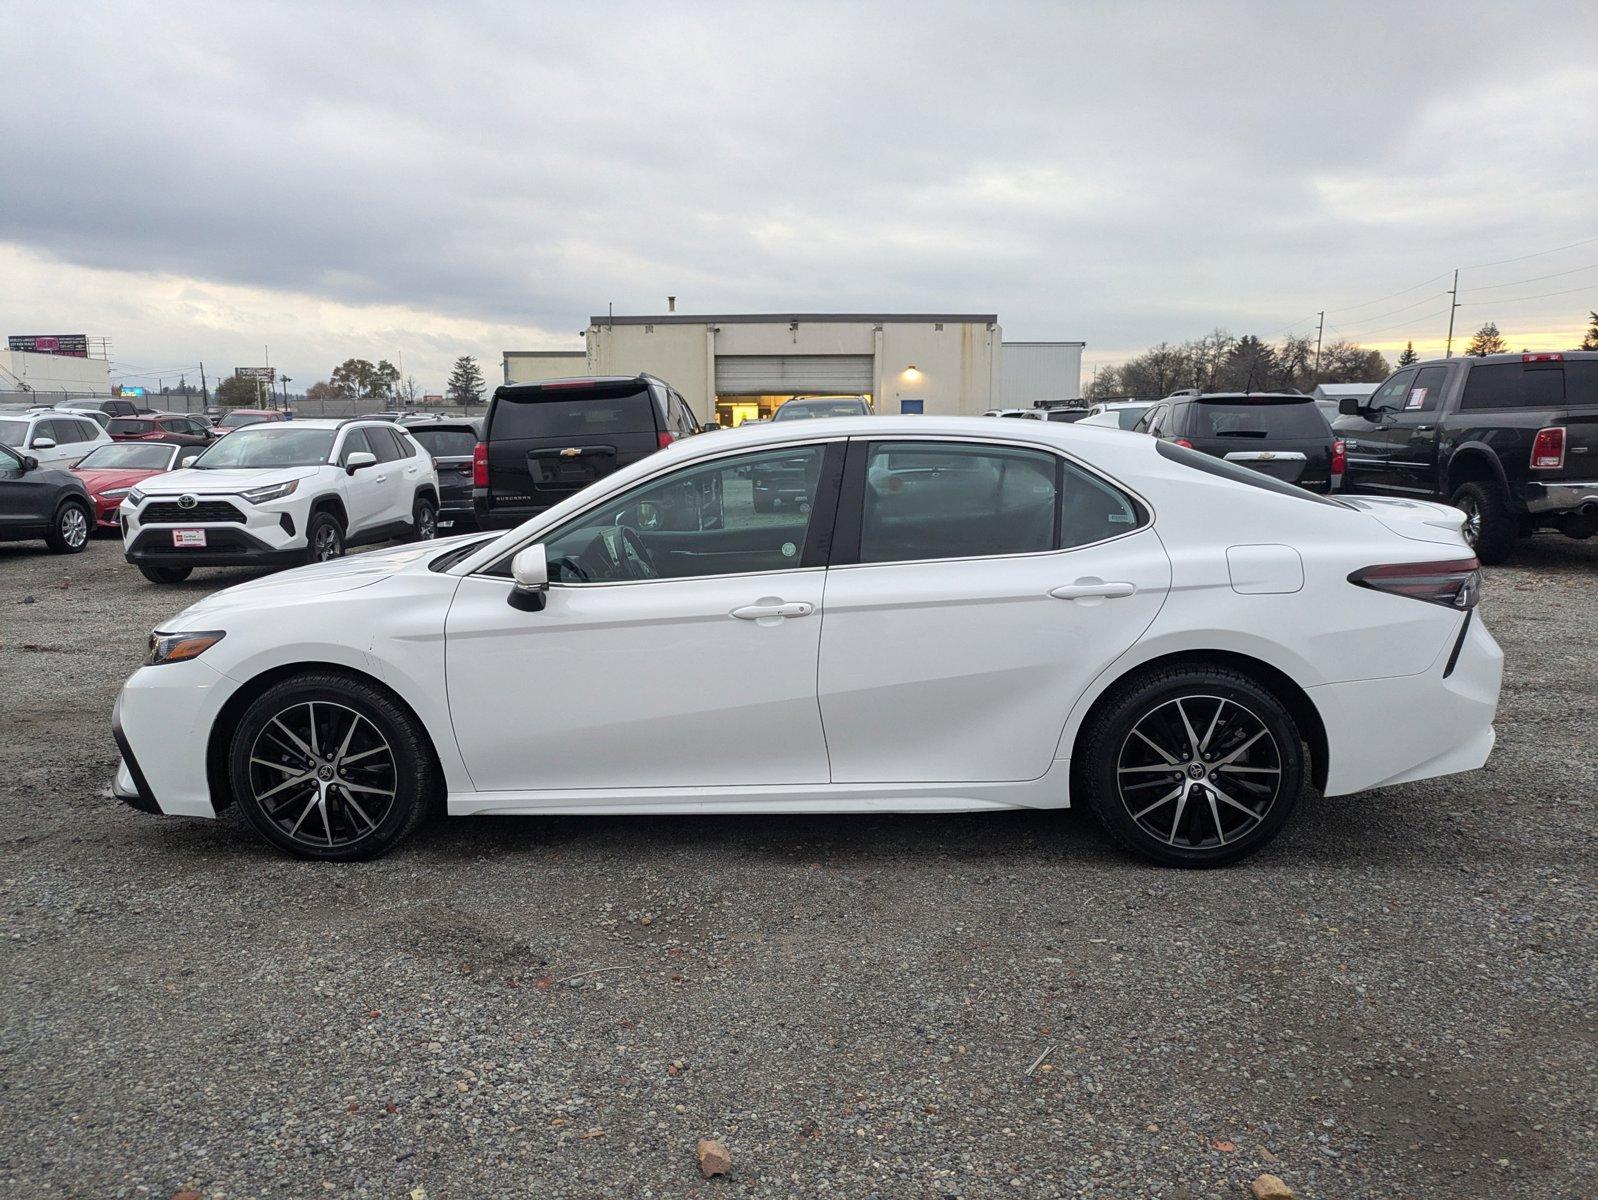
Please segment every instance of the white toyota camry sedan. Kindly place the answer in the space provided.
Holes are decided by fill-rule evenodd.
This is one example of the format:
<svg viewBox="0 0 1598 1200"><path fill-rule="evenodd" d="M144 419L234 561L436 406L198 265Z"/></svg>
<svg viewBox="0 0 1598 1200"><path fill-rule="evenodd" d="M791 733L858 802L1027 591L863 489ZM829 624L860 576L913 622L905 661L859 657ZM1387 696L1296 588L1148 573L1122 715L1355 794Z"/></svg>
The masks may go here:
<svg viewBox="0 0 1598 1200"><path fill-rule="evenodd" d="M1455 509L1416 501L1330 499L1165 442L1076 425L923 417L773 423L678 443L591 486L514 530L382 551L289 571L215 593L162 624L112 717L122 760L113 791L145 812L210 817L234 802L278 848L314 859L361 859L395 847L426 815L958 811L1088 805L1118 843L1159 864L1225 865L1271 842L1309 786L1327 797L1480 767L1492 749L1502 654L1474 610L1480 581Z"/></svg>

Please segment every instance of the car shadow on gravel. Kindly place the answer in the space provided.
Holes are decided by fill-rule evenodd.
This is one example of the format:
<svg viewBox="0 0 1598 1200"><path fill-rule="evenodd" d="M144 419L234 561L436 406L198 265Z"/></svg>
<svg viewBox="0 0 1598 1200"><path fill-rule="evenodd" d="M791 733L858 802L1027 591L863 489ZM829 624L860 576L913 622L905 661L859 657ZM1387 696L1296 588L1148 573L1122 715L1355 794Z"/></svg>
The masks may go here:
<svg viewBox="0 0 1598 1200"><path fill-rule="evenodd" d="M433 819L389 857L455 867L484 857L533 861L547 855L645 864L680 857L700 862L707 854L728 862L808 864L822 859L859 866L900 866L918 861L1034 863L1054 867L1143 864L1111 843L1091 814L1082 809L941 814L710 814L643 816L489 816ZM1306 793L1286 831L1250 861L1341 868L1504 860L1504 846L1486 844L1455 821L1458 808L1481 803L1470 797L1438 797L1407 786L1335 798ZM280 857L234 807L215 822L129 814L128 835L140 852L164 856L178 863L216 863L217 857L278 861Z"/></svg>

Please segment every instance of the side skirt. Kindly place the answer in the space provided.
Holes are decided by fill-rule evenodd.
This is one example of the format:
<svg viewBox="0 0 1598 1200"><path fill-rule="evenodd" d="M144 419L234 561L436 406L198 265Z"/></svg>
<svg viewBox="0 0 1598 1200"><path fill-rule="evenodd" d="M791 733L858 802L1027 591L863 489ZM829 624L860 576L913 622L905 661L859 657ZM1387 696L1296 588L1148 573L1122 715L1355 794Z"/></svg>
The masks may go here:
<svg viewBox="0 0 1598 1200"><path fill-rule="evenodd" d="M1041 779L1006 783L903 783L640 789L586 789L477 792L451 792L447 802L448 815L623 815L803 813L949 813L1031 808L1043 809L1068 807L1069 760L1059 759Z"/></svg>

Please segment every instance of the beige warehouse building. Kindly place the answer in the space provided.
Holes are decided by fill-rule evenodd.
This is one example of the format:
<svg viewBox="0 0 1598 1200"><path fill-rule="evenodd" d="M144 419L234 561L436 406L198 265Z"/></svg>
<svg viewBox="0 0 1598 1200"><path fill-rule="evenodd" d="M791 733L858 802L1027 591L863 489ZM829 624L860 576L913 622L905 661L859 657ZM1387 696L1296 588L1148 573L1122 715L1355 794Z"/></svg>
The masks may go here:
<svg viewBox="0 0 1598 1200"><path fill-rule="evenodd" d="M589 321L583 351L505 351L503 365L504 381L514 383L582 375L627 375L646 372L669 382L683 394L701 420L717 420L726 427L769 414L792 395L856 394L869 396L877 413L976 414L1003 404L1001 329L994 314L854 314L830 313L695 315L672 313L654 316L596 316ZM1061 399L1079 395L1081 343L1050 343L1069 350L1060 361Z"/></svg>

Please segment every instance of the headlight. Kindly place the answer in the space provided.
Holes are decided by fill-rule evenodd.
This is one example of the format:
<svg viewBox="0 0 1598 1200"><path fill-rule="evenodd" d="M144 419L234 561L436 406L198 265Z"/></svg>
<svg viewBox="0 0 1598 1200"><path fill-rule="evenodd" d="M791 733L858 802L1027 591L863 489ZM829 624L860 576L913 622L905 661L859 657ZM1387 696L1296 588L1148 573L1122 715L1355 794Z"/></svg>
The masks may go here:
<svg viewBox="0 0 1598 1200"><path fill-rule="evenodd" d="M156 631L149 636L149 652L144 665L158 665L189 660L197 657L221 640L226 634L222 631L204 631L166 634Z"/></svg>
<svg viewBox="0 0 1598 1200"><path fill-rule="evenodd" d="M128 492L127 497L128 502L137 505L141 504L147 496L135 486Z"/></svg>
<svg viewBox="0 0 1598 1200"><path fill-rule="evenodd" d="M103 499L114 499L124 497L130 495L131 488L114 488L102 491L99 495Z"/></svg>
<svg viewBox="0 0 1598 1200"><path fill-rule="evenodd" d="M264 503L290 495L297 489L298 480L280 484L271 485L239 493L243 499L253 504Z"/></svg>

